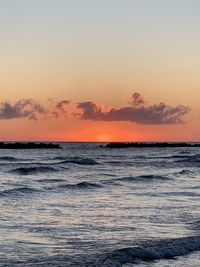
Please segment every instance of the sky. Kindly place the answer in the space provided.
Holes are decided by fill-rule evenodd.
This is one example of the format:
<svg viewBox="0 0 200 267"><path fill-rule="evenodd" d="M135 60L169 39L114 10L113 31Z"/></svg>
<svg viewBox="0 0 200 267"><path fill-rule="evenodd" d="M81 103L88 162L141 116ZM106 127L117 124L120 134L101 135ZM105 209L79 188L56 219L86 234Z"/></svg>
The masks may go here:
<svg viewBox="0 0 200 267"><path fill-rule="evenodd" d="M0 0L0 140L34 140L67 141L200 141L200 77L199 73L200 65L200 0L192 0L72 0Z"/></svg>

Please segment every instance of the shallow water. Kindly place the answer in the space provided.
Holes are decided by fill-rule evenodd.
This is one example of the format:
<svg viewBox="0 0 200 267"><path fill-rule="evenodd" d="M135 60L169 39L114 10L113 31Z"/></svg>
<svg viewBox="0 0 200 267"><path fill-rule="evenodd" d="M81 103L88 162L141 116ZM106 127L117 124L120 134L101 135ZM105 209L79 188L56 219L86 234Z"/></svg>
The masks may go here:
<svg viewBox="0 0 200 267"><path fill-rule="evenodd" d="M47 150L0 150L0 266L124 266L161 266L200 266L200 234L200 215L199 211L200 201L200 148L143 148L109 149L102 148L96 143L62 143L63 149ZM120 249L127 248L128 252ZM166 254L170 246L170 253Z"/></svg>

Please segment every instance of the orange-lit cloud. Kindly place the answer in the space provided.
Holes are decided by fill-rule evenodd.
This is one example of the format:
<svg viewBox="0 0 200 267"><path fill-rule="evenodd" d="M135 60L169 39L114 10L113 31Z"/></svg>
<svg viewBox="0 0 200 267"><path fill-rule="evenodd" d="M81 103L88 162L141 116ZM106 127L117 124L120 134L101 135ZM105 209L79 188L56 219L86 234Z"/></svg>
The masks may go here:
<svg viewBox="0 0 200 267"><path fill-rule="evenodd" d="M42 115L46 114L46 111L44 107L35 101L31 99L22 99L13 104L11 104L8 102L2 102L0 105L0 119L5 119L22 118L26 118L36 120L38 114Z"/></svg>
<svg viewBox="0 0 200 267"><path fill-rule="evenodd" d="M6 102L1 103L0 108L0 118L5 119L24 118L36 120L40 118L50 119L55 118L53 119L72 117L77 117L82 120L105 121L125 121L132 122L140 124L178 124L183 123L183 116L190 112L190 108L186 106L182 105L172 106L166 104L162 102L158 104L146 105L143 97L138 93L133 93L131 100L131 106L127 106L116 108L117 107L106 108L103 106L90 101L84 102L76 102L69 100L63 100L58 102L50 101L52 105L42 105L31 99L24 99L20 100L13 104Z"/></svg>
<svg viewBox="0 0 200 267"><path fill-rule="evenodd" d="M162 103L151 105L145 105L145 101L143 97L138 93L134 93L130 102L128 103L132 105L118 108L113 107L106 111L100 106L91 101L78 103L77 107L82 111L81 119L87 120L102 121L123 121L134 122L140 124L176 124L183 123L183 116L190 112L190 108L186 106L182 105L178 105L174 107L161 102Z"/></svg>
<svg viewBox="0 0 200 267"><path fill-rule="evenodd" d="M141 124L176 124L183 123L182 117L190 112L190 108L182 105L179 105L175 107L161 103L150 106L144 107L146 106L130 107L113 108L107 112L102 112L101 107L92 102L84 102L78 104L78 108L82 110L83 112L81 119L99 121L126 121L133 122Z"/></svg>

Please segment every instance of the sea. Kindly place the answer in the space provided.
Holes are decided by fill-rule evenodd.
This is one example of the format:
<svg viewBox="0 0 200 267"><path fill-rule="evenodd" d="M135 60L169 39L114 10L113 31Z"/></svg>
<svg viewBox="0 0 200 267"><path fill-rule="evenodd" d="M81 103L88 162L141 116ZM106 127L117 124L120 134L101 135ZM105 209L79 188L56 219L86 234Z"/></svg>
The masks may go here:
<svg viewBox="0 0 200 267"><path fill-rule="evenodd" d="M136 266L140 267L151 266L159 267L174 266L200 266L200 148L196 147L176 148L162 148L158 147L144 148L104 148L101 143L60 143L62 149L52 149L0 150L0 266L17 267L39 266L78 267L129 267Z"/></svg>

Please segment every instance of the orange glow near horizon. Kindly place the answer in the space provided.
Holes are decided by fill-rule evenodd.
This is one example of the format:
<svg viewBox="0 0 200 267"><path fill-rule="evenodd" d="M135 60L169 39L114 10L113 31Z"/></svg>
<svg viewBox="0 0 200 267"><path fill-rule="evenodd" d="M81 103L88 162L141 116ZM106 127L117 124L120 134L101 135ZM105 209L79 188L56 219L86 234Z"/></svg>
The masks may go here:
<svg viewBox="0 0 200 267"><path fill-rule="evenodd" d="M200 1L147 1L112 1L29 1L21 0L19 1L1 1L1 14L0 18L1 30L0 56L1 60L0 69L1 76L0 83L0 140L14 140L85 141L168 141L200 141L200 78L199 74L200 64L200 39L199 30L200 18L199 14L200 6ZM114 110L125 109L129 105L128 100L135 91L145 98L143 104L153 108L146 111L131 113L123 110L119 112L113 112L110 117L100 114L97 106L92 110L86 105L84 110L78 110L86 116L81 117L72 109L72 117L67 111L60 109L63 116L57 116L56 112L50 114L52 118L47 118L40 111L38 116L22 116L16 103L20 100L33 99L38 107L42 106L46 111L47 104L51 105L51 102L72 100L76 103L91 102L95 105L102 104ZM169 122L168 117L178 114L184 114ZM180 107L187 107L192 111L184 113ZM169 109L161 109L159 103L164 103ZM10 108L5 107L5 103L11 103Z"/></svg>
<svg viewBox="0 0 200 267"><path fill-rule="evenodd" d="M191 137L191 129L196 127L192 124L191 128L184 125L166 125L161 127L158 125L140 125L124 122L98 122L78 120L67 120L39 121L22 120L18 119L19 120L6 121L2 122L3 126L0 136L1 141L47 141L90 142L112 142L125 141L129 142L146 141L199 141L199 133L195 132ZM10 134L14 128L15 130L12 136Z"/></svg>

